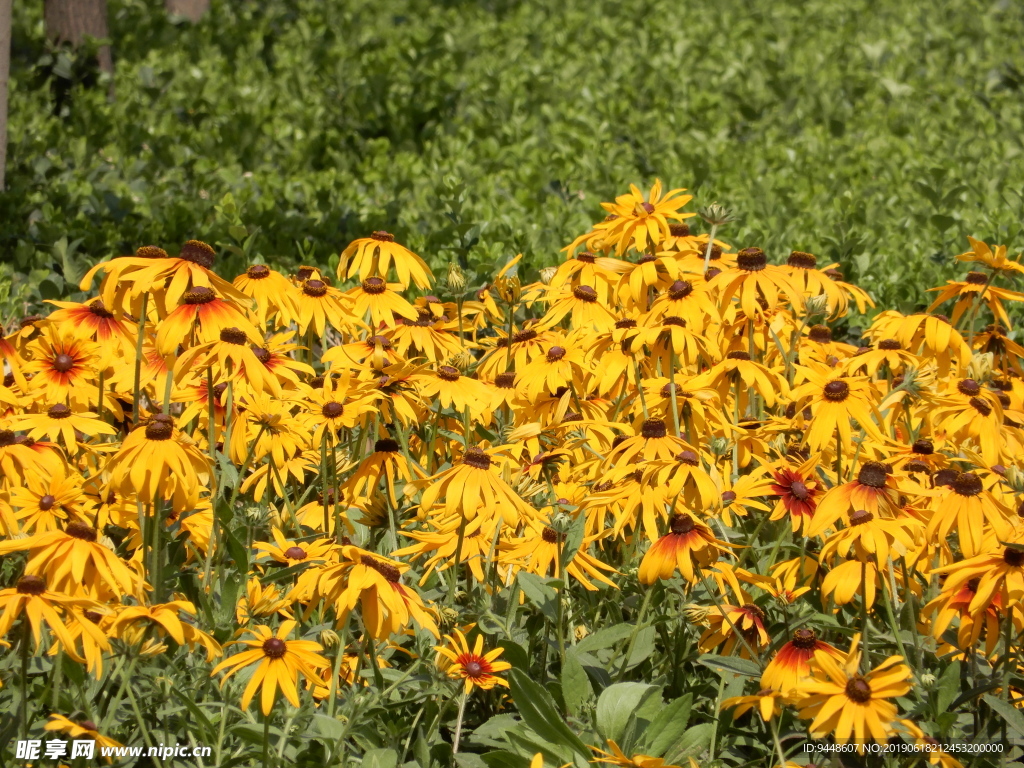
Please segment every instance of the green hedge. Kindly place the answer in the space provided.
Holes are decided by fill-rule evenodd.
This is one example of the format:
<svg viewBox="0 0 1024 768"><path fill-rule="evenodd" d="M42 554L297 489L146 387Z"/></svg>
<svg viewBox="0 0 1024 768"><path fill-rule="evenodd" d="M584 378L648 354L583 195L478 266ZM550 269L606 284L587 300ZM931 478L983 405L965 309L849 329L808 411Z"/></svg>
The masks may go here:
<svg viewBox="0 0 1024 768"><path fill-rule="evenodd" d="M236 249L228 273L251 255L287 267L307 260L325 265L350 239L384 228L436 264L458 258L482 273L520 250L534 267L560 259L559 249L599 213L598 204L638 178L697 189L697 203L727 202L741 217L722 236L739 246L760 245L777 259L794 247L842 262L844 270L883 302L909 310L920 305L919 287L957 274L951 255L966 249L966 234L1015 246L1024 212L1022 138L1024 9L1016 3L813 0L804 3L559 0L432 2L425 0L216 0L199 26L168 19L157 0L110 0L111 35L116 59L115 103L88 68L88 58L46 48L40 2L16 3L8 193L0 197L1 282L15 280L4 315L18 314L17 302L56 295L93 260L153 242L172 249L191 236Z"/></svg>

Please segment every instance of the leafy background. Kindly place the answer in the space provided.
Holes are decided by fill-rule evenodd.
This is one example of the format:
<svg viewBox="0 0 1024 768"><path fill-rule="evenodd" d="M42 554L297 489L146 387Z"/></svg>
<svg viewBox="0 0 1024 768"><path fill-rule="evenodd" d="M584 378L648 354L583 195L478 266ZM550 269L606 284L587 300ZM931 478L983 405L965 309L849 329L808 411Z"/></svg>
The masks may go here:
<svg viewBox="0 0 1024 768"><path fill-rule="evenodd" d="M1013 2L815 1L797 4L721 0L716 3L508 0L283 0L217 2L198 26L168 18L157 0L109 0L117 96L111 105L85 54L51 50L44 40L41 3L15 3L8 192L0 197L0 299L5 320L25 313L40 298L55 298L95 260L153 243L172 250L192 236L218 244L233 261L221 269L229 275L251 255L285 268L308 260L325 265L352 239L383 227L436 265L456 258L483 274L519 251L534 268L558 260L560 248L602 214L598 204L635 182L663 181L696 190L698 204L721 200L740 216L722 235L737 246L760 245L777 260L794 247L833 260L884 304L908 310L921 305L920 287L954 275L951 255L966 249L966 234L1015 246L1024 212L1022 143L1024 110L1024 6Z"/></svg>

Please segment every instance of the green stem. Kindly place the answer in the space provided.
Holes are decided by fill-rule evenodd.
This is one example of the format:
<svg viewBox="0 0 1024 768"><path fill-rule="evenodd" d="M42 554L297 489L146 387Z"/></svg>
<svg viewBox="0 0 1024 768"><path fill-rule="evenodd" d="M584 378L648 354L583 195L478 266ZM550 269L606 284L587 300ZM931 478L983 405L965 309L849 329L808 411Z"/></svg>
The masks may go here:
<svg viewBox="0 0 1024 768"><path fill-rule="evenodd" d="M28 680L30 628L27 616L22 616L22 635L20 645L21 664L20 689L20 700L19 705L20 713L19 738L24 741L27 737L28 733Z"/></svg>
<svg viewBox="0 0 1024 768"><path fill-rule="evenodd" d="M648 609L655 590L655 585L652 585L648 590L637 616L636 622L632 631L628 642L625 656L616 678L616 682L621 681L626 673L636 640L643 625L643 620Z"/></svg>
<svg viewBox="0 0 1024 768"><path fill-rule="evenodd" d="M704 267L705 276L709 268L709 264L712 250L713 249L714 241L718 226L712 223L705 252Z"/></svg>
<svg viewBox="0 0 1024 768"><path fill-rule="evenodd" d="M458 536L454 562L451 579L449 585L449 604L454 606L459 574L459 570L467 523L464 510L462 512L458 532Z"/></svg>
<svg viewBox="0 0 1024 768"><path fill-rule="evenodd" d="M453 738L453 754L458 753L460 744L464 713L467 699L467 694L464 688L460 698L456 726Z"/></svg>
<svg viewBox="0 0 1024 768"><path fill-rule="evenodd" d="M145 334L145 328L148 310L148 300L149 296L148 292L143 294L142 305L138 324L137 335L136 354L134 374L133 401L133 424L137 425L140 421L140 394L141 372Z"/></svg>
<svg viewBox="0 0 1024 768"><path fill-rule="evenodd" d="M862 561L861 610L861 618L862 636L861 640L862 654L862 668L865 674L871 670L869 654L869 632L868 619L867 588L867 565L866 561Z"/></svg>

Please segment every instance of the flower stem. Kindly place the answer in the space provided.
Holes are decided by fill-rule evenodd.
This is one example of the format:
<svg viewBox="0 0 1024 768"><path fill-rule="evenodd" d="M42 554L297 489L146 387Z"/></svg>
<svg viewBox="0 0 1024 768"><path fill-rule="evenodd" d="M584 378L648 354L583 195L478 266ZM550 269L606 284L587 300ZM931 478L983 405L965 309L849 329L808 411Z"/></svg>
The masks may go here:
<svg viewBox="0 0 1024 768"><path fill-rule="evenodd" d="M460 699L455 731L453 738L453 754L458 753L460 744L464 713L467 697L466 689L463 689Z"/></svg>
<svg viewBox="0 0 1024 768"><path fill-rule="evenodd" d="M139 424L140 418L140 392L141 372L145 335L145 327L148 310L148 301L149 295L147 291L143 296L138 326L134 375L133 398L133 424Z"/></svg>

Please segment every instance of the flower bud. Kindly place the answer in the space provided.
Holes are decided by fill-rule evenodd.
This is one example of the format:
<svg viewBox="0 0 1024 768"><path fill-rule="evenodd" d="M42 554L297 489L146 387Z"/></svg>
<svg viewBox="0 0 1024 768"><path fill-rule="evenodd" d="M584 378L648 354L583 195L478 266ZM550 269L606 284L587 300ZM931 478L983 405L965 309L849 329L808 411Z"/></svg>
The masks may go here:
<svg viewBox="0 0 1024 768"><path fill-rule="evenodd" d="M722 226L735 220L734 214L728 209L716 202L714 202L699 211L699 215L709 224L713 226Z"/></svg>
<svg viewBox="0 0 1024 768"><path fill-rule="evenodd" d="M557 267L553 266L550 266L540 269L540 280L545 285L549 285L557 272Z"/></svg>
<svg viewBox="0 0 1024 768"><path fill-rule="evenodd" d="M333 629L323 629L319 634L319 643L326 649L331 649L341 644L340 636Z"/></svg>
<svg viewBox="0 0 1024 768"><path fill-rule="evenodd" d="M446 283L450 291L456 294L460 294L465 290L466 284L466 280L464 272L456 262L451 262L448 267Z"/></svg>
<svg viewBox="0 0 1024 768"><path fill-rule="evenodd" d="M495 283L495 287L502 300L509 304L515 304L519 302L522 294L521 284L518 276L504 276L497 279Z"/></svg>

